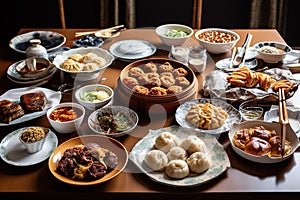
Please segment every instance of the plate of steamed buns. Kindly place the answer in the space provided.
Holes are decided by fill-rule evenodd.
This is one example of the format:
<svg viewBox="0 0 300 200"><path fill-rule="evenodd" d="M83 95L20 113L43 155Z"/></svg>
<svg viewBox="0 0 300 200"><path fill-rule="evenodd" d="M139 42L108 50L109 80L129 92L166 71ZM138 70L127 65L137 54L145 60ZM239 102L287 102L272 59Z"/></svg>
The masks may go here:
<svg viewBox="0 0 300 200"><path fill-rule="evenodd" d="M155 130L149 130L148 134L138 142L136 144L129 155L129 157L137 167L151 179L162 184L174 186L196 186L207 182L217 177L230 168L230 161L223 147L214 136L208 134L202 133L190 128L186 128L178 126L171 126Z"/></svg>

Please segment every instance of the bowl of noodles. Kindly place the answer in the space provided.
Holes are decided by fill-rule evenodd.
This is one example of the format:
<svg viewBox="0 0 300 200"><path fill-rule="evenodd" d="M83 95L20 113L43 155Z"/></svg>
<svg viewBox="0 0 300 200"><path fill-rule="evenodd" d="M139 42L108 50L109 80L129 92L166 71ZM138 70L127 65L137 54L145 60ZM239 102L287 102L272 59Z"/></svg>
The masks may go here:
<svg viewBox="0 0 300 200"><path fill-rule="evenodd" d="M79 47L81 48L71 49L64 52L60 55L58 55L54 58L53 63L57 68L71 75L72 78L79 81L85 81L93 79L98 78L101 74L114 60L114 56L108 51L101 48L95 47Z"/></svg>

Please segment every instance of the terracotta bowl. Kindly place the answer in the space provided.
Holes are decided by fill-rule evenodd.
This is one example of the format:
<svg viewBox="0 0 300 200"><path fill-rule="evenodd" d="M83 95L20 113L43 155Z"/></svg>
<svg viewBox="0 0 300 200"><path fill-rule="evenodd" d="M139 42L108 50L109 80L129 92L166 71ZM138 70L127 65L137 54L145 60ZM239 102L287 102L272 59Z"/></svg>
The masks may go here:
<svg viewBox="0 0 300 200"><path fill-rule="evenodd" d="M174 114L176 110L179 105L185 102L196 98L198 89L198 83L194 73L189 67L179 62L167 59L159 58L150 58L136 61L126 66L121 72L116 89L116 93L119 97L119 99L123 104L128 106L132 109L139 113L148 113L151 109L151 113L158 114L163 113L164 111L168 114ZM123 80L127 75L129 70L134 67L142 66L148 62L153 62L158 66L168 61L175 69L181 67L185 69L189 74L185 77L190 81L190 85L183 89L182 91L175 94L170 94L161 96L140 94L134 91L126 85L124 84Z"/></svg>

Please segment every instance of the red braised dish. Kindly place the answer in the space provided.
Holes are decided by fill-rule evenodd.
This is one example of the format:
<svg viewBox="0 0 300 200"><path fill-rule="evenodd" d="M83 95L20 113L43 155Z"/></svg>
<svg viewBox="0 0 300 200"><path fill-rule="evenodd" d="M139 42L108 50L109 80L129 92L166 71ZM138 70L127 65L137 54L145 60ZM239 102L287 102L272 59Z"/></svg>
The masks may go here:
<svg viewBox="0 0 300 200"><path fill-rule="evenodd" d="M49 116L51 120L62 122L72 121L73 120L77 119L80 115L80 111L78 109L71 107L60 107L62 108L58 108L51 112L50 116Z"/></svg>

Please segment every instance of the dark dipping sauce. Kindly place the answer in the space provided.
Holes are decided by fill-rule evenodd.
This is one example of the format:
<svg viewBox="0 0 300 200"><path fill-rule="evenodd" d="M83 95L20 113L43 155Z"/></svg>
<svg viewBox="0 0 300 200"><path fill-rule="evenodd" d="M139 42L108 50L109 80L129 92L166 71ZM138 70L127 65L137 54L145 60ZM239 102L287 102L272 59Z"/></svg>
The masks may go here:
<svg viewBox="0 0 300 200"><path fill-rule="evenodd" d="M40 71L48 67L47 66L47 65L43 63L38 63L37 61L36 66L36 70L32 71L29 69L27 65L20 70L20 72L35 72Z"/></svg>
<svg viewBox="0 0 300 200"><path fill-rule="evenodd" d="M51 120L62 122L66 122L71 121L76 119L80 116L82 115L82 111L80 109L73 107L60 107L62 108L58 108L52 111L49 116Z"/></svg>

